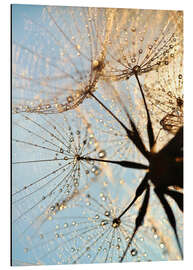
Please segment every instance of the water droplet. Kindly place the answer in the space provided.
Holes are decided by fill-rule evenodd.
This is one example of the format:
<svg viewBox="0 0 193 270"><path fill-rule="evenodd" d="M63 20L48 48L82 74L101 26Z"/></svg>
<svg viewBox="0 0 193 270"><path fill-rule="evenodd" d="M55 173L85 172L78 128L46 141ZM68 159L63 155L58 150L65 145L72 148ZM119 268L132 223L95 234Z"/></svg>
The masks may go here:
<svg viewBox="0 0 193 270"><path fill-rule="evenodd" d="M108 216L106 217L110 216L110 211L105 211L105 216Z"/></svg>
<svg viewBox="0 0 193 270"><path fill-rule="evenodd" d="M158 237L158 235L156 234L154 234L154 238L157 239Z"/></svg>
<svg viewBox="0 0 193 270"><path fill-rule="evenodd" d="M68 96L67 98L67 102L71 103L74 99L73 98L72 96Z"/></svg>
<svg viewBox="0 0 193 270"><path fill-rule="evenodd" d="M136 62L136 58L134 56L132 59L131 57L131 62L134 63Z"/></svg>
<svg viewBox="0 0 193 270"><path fill-rule="evenodd" d="M180 79L184 78L183 77L182 74L179 74L178 77Z"/></svg>
<svg viewBox="0 0 193 270"><path fill-rule="evenodd" d="M119 227L121 223L121 220L117 218L115 218L112 222L112 227L115 228Z"/></svg>
<svg viewBox="0 0 193 270"><path fill-rule="evenodd" d="M50 209L52 211L54 211L55 210L55 206L51 206Z"/></svg>
<svg viewBox="0 0 193 270"><path fill-rule="evenodd" d="M132 249L131 251L131 255L134 256L138 255L137 254L137 250L136 249Z"/></svg>
<svg viewBox="0 0 193 270"><path fill-rule="evenodd" d="M99 61L98 60L94 60L93 63L93 67L94 69L98 67L99 63Z"/></svg>
<svg viewBox="0 0 193 270"><path fill-rule="evenodd" d="M55 236L57 238L59 238L60 237L58 233L56 233Z"/></svg>
<svg viewBox="0 0 193 270"><path fill-rule="evenodd" d="M105 150L101 150L98 154L99 158L104 158L106 155L106 151Z"/></svg>
<svg viewBox="0 0 193 270"><path fill-rule="evenodd" d="M100 225L103 226L107 225L108 223L108 221L106 220L102 220Z"/></svg>
<svg viewBox="0 0 193 270"><path fill-rule="evenodd" d="M68 227L68 223L64 223L64 228L67 228Z"/></svg>
<svg viewBox="0 0 193 270"><path fill-rule="evenodd" d="M86 202L86 205L89 206L92 204L90 202Z"/></svg>
<svg viewBox="0 0 193 270"><path fill-rule="evenodd" d="M99 219L99 215L98 214L94 217L97 219Z"/></svg>
<svg viewBox="0 0 193 270"><path fill-rule="evenodd" d="M139 54L142 54L143 52L143 50L141 49L139 49Z"/></svg>
<svg viewBox="0 0 193 270"><path fill-rule="evenodd" d="M93 166L91 170L96 176L99 175L100 171L100 170L97 166Z"/></svg>
<svg viewBox="0 0 193 270"><path fill-rule="evenodd" d="M131 31L134 32L136 31L136 28L135 27L131 27Z"/></svg>
<svg viewBox="0 0 193 270"><path fill-rule="evenodd" d="M75 248L73 246L71 249L72 252L75 252Z"/></svg>

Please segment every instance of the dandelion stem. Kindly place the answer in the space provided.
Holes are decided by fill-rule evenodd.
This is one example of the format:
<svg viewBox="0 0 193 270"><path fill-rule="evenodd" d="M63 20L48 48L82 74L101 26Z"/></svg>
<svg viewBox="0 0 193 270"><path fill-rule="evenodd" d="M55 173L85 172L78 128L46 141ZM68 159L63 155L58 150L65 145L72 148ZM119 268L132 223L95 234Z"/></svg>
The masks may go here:
<svg viewBox="0 0 193 270"><path fill-rule="evenodd" d="M136 191L135 197L134 198L127 208L119 215L118 219L120 219L130 208L135 202L142 194L145 190L147 186L147 182L149 175L148 173L147 173L138 187Z"/></svg>
<svg viewBox="0 0 193 270"><path fill-rule="evenodd" d="M137 73L133 73L135 74L135 77L138 83L139 87L144 103L145 108L146 110L148 122L147 124L147 128L149 140L150 149L152 148L155 142L153 130L151 121L150 117L149 112L145 98L141 84L138 77Z"/></svg>
<svg viewBox="0 0 193 270"><path fill-rule="evenodd" d="M147 170L148 168L149 167L140 163L133 162L127 161L120 161L106 160L94 158L86 157L80 157L81 160L96 161L101 162L112 163L120 165L120 166L134 169L142 169Z"/></svg>
<svg viewBox="0 0 193 270"><path fill-rule="evenodd" d="M127 134L130 133L131 133L133 132L129 130L117 117L118 116L115 116L113 112L104 105L93 93L89 93L105 110L109 113L110 113L113 118L124 128Z"/></svg>
<svg viewBox="0 0 193 270"><path fill-rule="evenodd" d="M130 130L115 116L112 111L110 111L96 96L92 93L88 93L106 110L106 111L110 113L113 118L123 127L128 137L134 144L141 153L148 159L149 157L148 153L145 148L139 136L136 136L136 129L135 132ZM134 127L134 124L131 126ZM131 123L131 118L130 121Z"/></svg>

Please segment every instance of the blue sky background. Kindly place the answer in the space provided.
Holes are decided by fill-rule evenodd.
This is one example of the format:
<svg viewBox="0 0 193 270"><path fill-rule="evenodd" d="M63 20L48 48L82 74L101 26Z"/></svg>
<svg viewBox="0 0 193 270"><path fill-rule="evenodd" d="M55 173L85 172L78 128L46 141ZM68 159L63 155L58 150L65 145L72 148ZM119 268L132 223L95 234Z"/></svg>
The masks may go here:
<svg viewBox="0 0 193 270"><path fill-rule="evenodd" d="M25 31L24 27L25 23L25 16L27 16L35 20L40 17L44 6L40 5L25 5L13 4L12 7L12 33L13 41L22 42L22 41L25 36Z"/></svg>

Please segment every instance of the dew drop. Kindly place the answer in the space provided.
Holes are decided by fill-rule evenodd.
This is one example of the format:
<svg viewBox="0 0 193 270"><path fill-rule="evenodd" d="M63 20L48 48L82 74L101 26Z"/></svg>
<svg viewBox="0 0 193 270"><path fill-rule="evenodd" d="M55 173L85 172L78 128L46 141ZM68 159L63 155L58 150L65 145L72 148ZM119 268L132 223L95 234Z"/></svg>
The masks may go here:
<svg viewBox="0 0 193 270"><path fill-rule="evenodd" d="M112 222L112 227L114 228L118 228L120 226L121 222L121 220L117 218L115 218Z"/></svg>
<svg viewBox="0 0 193 270"><path fill-rule="evenodd" d="M106 151L105 150L101 150L98 154L99 159L100 158L104 158L106 155Z"/></svg>
<svg viewBox="0 0 193 270"><path fill-rule="evenodd" d="M99 175L100 171L100 170L97 166L93 166L91 170L96 176Z"/></svg>
<svg viewBox="0 0 193 270"><path fill-rule="evenodd" d="M132 59L131 57L131 62L134 63L136 62L136 58L134 56Z"/></svg>
<svg viewBox="0 0 193 270"><path fill-rule="evenodd" d="M105 216L108 216L106 217L110 216L110 211L105 211Z"/></svg>
<svg viewBox="0 0 193 270"><path fill-rule="evenodd" d="M100 224L102 226L104 226L108 224L108 221L106 220L102 220Z"/></svg>
<svg viewBox="0 0 193 270"><path fill-rule="evenodd" d="M73 98L72 96L68 96L67 98L67 102L71 103L74 99Z"/></svg>
<svg viewBox="0 0 193 270"><path fill-rule="evenodd" d="M131 27L131 31L134 32L136 31L136 28L135 27Z"/></svg>
<svg viewBox="0 0 193 270"><path fill-rule="evenodd" d="M137 250L136 249L132 249L131 251L131 255L134 256L138 255L137 254Z"/></svg>
<svg viewBox="0 0 193 270"><path fill-rule="evenodd" d="M57 238L59 238L60 237L58 233L56 233L55 236Z"/></svg>
<svg viewBox="0 0 193 270"><path fill-rule="evenodd" d="M163 243L160 243L160 247L162 250L165 246Z"/></svg>

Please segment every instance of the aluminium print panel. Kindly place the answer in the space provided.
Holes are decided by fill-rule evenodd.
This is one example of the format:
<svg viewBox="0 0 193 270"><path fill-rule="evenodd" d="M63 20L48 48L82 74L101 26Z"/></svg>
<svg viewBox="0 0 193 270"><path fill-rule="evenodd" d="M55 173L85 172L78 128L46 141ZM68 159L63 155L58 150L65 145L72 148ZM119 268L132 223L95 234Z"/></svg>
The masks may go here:
<svg viewBox="0 0 193 270"><path fill-rule="evenodd" d="M136 262L143 261L166 261L183 259L183 74L183 11L72 7L29 5L11 5L12 25L12 179L12 192L11 196L12 208L12 259L12 266L33 265L41 265Z"/></svg>

